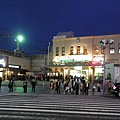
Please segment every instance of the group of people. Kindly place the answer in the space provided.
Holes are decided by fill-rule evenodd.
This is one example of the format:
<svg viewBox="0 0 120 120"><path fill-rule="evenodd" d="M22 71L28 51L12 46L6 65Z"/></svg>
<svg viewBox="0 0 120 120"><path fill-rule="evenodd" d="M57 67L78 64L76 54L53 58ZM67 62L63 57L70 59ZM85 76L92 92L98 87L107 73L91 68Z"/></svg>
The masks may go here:
<svg viewBox="0 0 120 120"><path fill-rule="evenodd" d="M89 93L90 84L89 82L84 80L84 78L77 78L73 79L70 79L66 81L62 82L64 81L60 81L59 78L55 84L52 80L50 83L50 89L52 92L53 94L53 91L56 91L57 94L60 94L60 90L61 86L62 85L64 89L64 93L67 94L73 94L80 95L78 94L88 95ZM91 87L92 87L92 93L93 95L97 93L99 96L101 93L101 83L93 83Z"/></svg>
<svg viewBox="0 0 120 120"><path fill-rule="evenodd" d="M62 82L58 79L56 83L55 84L52 80L50 83L50 90L53 91L54 90L58 93L56 94L60 94L60 92L61 84L64 88L65 95L66 94L76 94L77 95L81 92L83 94L87 94L88 96L89 83L84 81L85 80L80 81L80 79L74 79L66 81L63 82L62 80Z"/></svg>
<svg viewBox="0 0 120 120"><path fill-rule="evenodd" d="M82 93L80 94L84 94L88 95L89 84L87 81L86 83L84 79L71 79L73 80L68 80L64 85L65 94L69 94L69 93L78 95L78 94Z"/></svg>
<svg viewBox="0 0 120 120"><path fill-rule="evenodd" d="M55 87L55 92L56 90L57 94L60 94L60 88L61 84L60 80L57 80L56 85L56 87L53 86L55 86L53 81L50 82L50 90L53 91ZM53 93L53 92L52 91L52 93Z"/></svg>
<svg viewBox="0 0 120 120"><path fill-rule="evenodd" d="M12 79L8 81L10 82L8 84L9 92L13 92L13 87L16 86L13 79ZM32 87L32 92L35 92L36 80L34 79L32 79L30 83ZM26 80L24 81L23 82L23 92L26 93L27 93L27 91L28 81Z"/></svg>

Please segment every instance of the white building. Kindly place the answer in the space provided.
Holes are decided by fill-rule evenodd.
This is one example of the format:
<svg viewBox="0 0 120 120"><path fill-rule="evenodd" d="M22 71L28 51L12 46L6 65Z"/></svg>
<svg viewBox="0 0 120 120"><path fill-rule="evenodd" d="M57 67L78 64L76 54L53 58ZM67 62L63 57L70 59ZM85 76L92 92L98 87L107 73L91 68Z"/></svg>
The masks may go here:
<svg viewBox="0 0 120 120"><path fill-rule="evenodd" d="M53 72L57 72L63 76L66 77L66 75L79 76L85 76L88 81L92 76L92 80L97 79L97 77L102 76L103 76L103 70L104 54L105 51L105 60L106 66L105 79L107 79L108 72L109 73L111 73L111 78L114 82L116 78L114 75L114 71L112 67L109 67L115 64L120 64L120 56L119 58L120 52L120 34L112 35L91 36L81 37L74 37L74 33L72 32L61 32L54 36L53 37L53 55L52 64L47 66L51 68ZM102 40L104 39L109 42L110 38L114 40L114 43L110 44L111 43L107 44L107 42L104 50L104 48L105 47L100 45L100 41Z"/></svg>

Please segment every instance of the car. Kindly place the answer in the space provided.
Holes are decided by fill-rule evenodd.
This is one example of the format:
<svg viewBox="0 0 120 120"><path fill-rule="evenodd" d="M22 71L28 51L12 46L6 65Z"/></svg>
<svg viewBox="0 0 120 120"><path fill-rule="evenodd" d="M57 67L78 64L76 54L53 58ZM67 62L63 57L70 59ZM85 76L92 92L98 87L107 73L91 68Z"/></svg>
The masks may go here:
<svg viewBox="0 0 120 120"><path fill-rule="evenodd" d="M120 97L120 83L114 83L111 88L111 93L116 95L116 96Z"/></svg>

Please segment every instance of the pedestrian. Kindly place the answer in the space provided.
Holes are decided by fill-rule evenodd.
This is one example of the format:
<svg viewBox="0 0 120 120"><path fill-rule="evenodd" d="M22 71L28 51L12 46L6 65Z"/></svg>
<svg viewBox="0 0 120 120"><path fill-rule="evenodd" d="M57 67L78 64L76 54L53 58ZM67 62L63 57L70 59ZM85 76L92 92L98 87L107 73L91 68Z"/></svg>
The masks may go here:
<svg viewBox="0 0 120 120"><path fill-rule="evenodd" d="M2 80L1 76L0 79L0 87L1 89Z"/></svg>
<svg viewBox="0 0 120 120"><path fill-rule="evenodd" d="M28 83L26 79L23 83L24 94L25 93L27 93L27 85Z"/></svg>
<svg viewBox="0 0 120 120"><path fill-rule="evenodd" d="M52 80L50 83L50 93L53 93L54 88L54 84Z"/></svg>
<svg viewBox="0 0 120 120"><path fill-rule="evenodd" d="M97 85L97 89L98 95L101 95L101 84L99 82Z"/></svg>
<svg viewBox="0 0 120 120"><path fill-rule="evenodd" d="M109 93L111 93L111 89L113 84L111 80L109 82Z"/></svg>
<svg viewBox="0 0 120 120"><path fill-rule="evenodd" d="M78 79L76 79L75 86L76 95L80 94L79 93L79 83Z"/></svg>
<svg viewBox="0 0 120 120"><path fill-rule="evenodd" d="M95 95L96 87L95 83L93 83L92 90L92 95Z"/></svg>
<svg viewBox="0 0 120 120"><path fill-rule="evenodd" d="M73 94L75 91L75 80L73 78L72 83Z"/></svg>
<svg viewBox="0 0 120 120"><path fill-rule="evenodd" d="M31 83L32 85L32 92L35 92L35 88L36 84L35 78L34 80L33 78Z"/></svg>
<svg viewBox="0 0 120 120"><path fill-rule="evenodd" d="M9 90L9 92L13 92L13 83L14 85L13 80L10 80L8 84Z"/></svg>
<svg viewBox="0 0 120 120"><path fill-rule="evenodd" d="M61 84L59 79L56 83L56 88L57 94L60 94L60 86Z"/></svg>
<svg viewBox="0 0 120 120"><path fill-rule="evenodd" d="M84 86L82 81L80 84L80 93L83 94L84 94Z"/></svg>
<svg viewBox="0 0 120 120"><path fill-rule="evenodd" d="M86 93L86 95L88 95L89 85L89 83L87 81L85 85L86 89L85 87Z"/></svg>

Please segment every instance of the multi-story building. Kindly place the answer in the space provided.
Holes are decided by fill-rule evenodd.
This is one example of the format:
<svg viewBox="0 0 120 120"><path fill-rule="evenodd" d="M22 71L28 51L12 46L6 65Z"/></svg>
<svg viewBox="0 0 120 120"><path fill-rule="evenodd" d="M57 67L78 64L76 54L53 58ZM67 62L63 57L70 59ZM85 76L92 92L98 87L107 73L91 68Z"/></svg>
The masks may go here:
<svg viewBox="0 0 120 120"><path fill-rule="evenodd" d="M74 33L72 32L65 32L61 33L61 32L54 36L53 37L53 46L48 45L48 55L46 54L32 55L28 55L24 53L15 54L15 52L6 50L0 49L0 76L4 79L9 79L10 75L12 74L14 75L16 80L21 80L25 79L26 73L34 75L40 75L42 74L52 76L52 77L61 75L65 78L67 75L78 76L85 76L87 81L88 80L94 80L98 78L96 77L103 76L103 73L105 73L105 79L107 79L110 74L113 81L117 80L115 79L120 80L120 56L119 58L120 52L120 34L99 36L92 36L78 37L74 37ZM105 39L106 41L106 46L102 45L101 44L101 40L102 40ZM114 41L111 45L109 42L110 38L111 39L115 40ZM104 61L104 57L105 59L105 72L103 71Z"/></svg>
<svg viewBox="0 0 120 120"><path fill-rule="evenodd" d="M66 75L79 76L84 76L88 81L91 77L94 80L98 76L102 76L104 71L103 70L104 55L105 55L106 71L106 80L109 73L111 74L111 79L115 79L114 74L114 66L120 64L120 34L110 35L92 36L78 37L74 37L74 33L72 32L65 32L61 33L61 32L54 36L53 39L53 57L52 64L48 66L53 70L51 71L57 72L65 77ZM105 39L107 43L106 42L106 46L100 44L101 39L102 40ZM112 39L115 41L111 44L109 42L109 40Z"/></svg>
<svg viewBox="0 0 120 120"><path fill-rule="evenodd" d="M4 80L8 80L12 77L10 76L13 75L15 80L24 80L26 79L26 75L35 75L33 76L37 75L37 76L42 74L46 74L45 67L47 60L47 56L46 54L30 55L24 53L20 53L16 54L15 52L7 50L0 49L0 77L4 78L2 79Z"/></svg>
<svg viewBox="0 0 120 120"><path fill-rule="evenodd" d="M21 80L25 79L25 75L27 71L30 71L30 61L29 56L23 53L19 54L16 54L12 51L0 49L0 77L4 78L3 79L3 80L7 80L10 79L11 75L15 76L14 77L14 79Z"/></svg>

